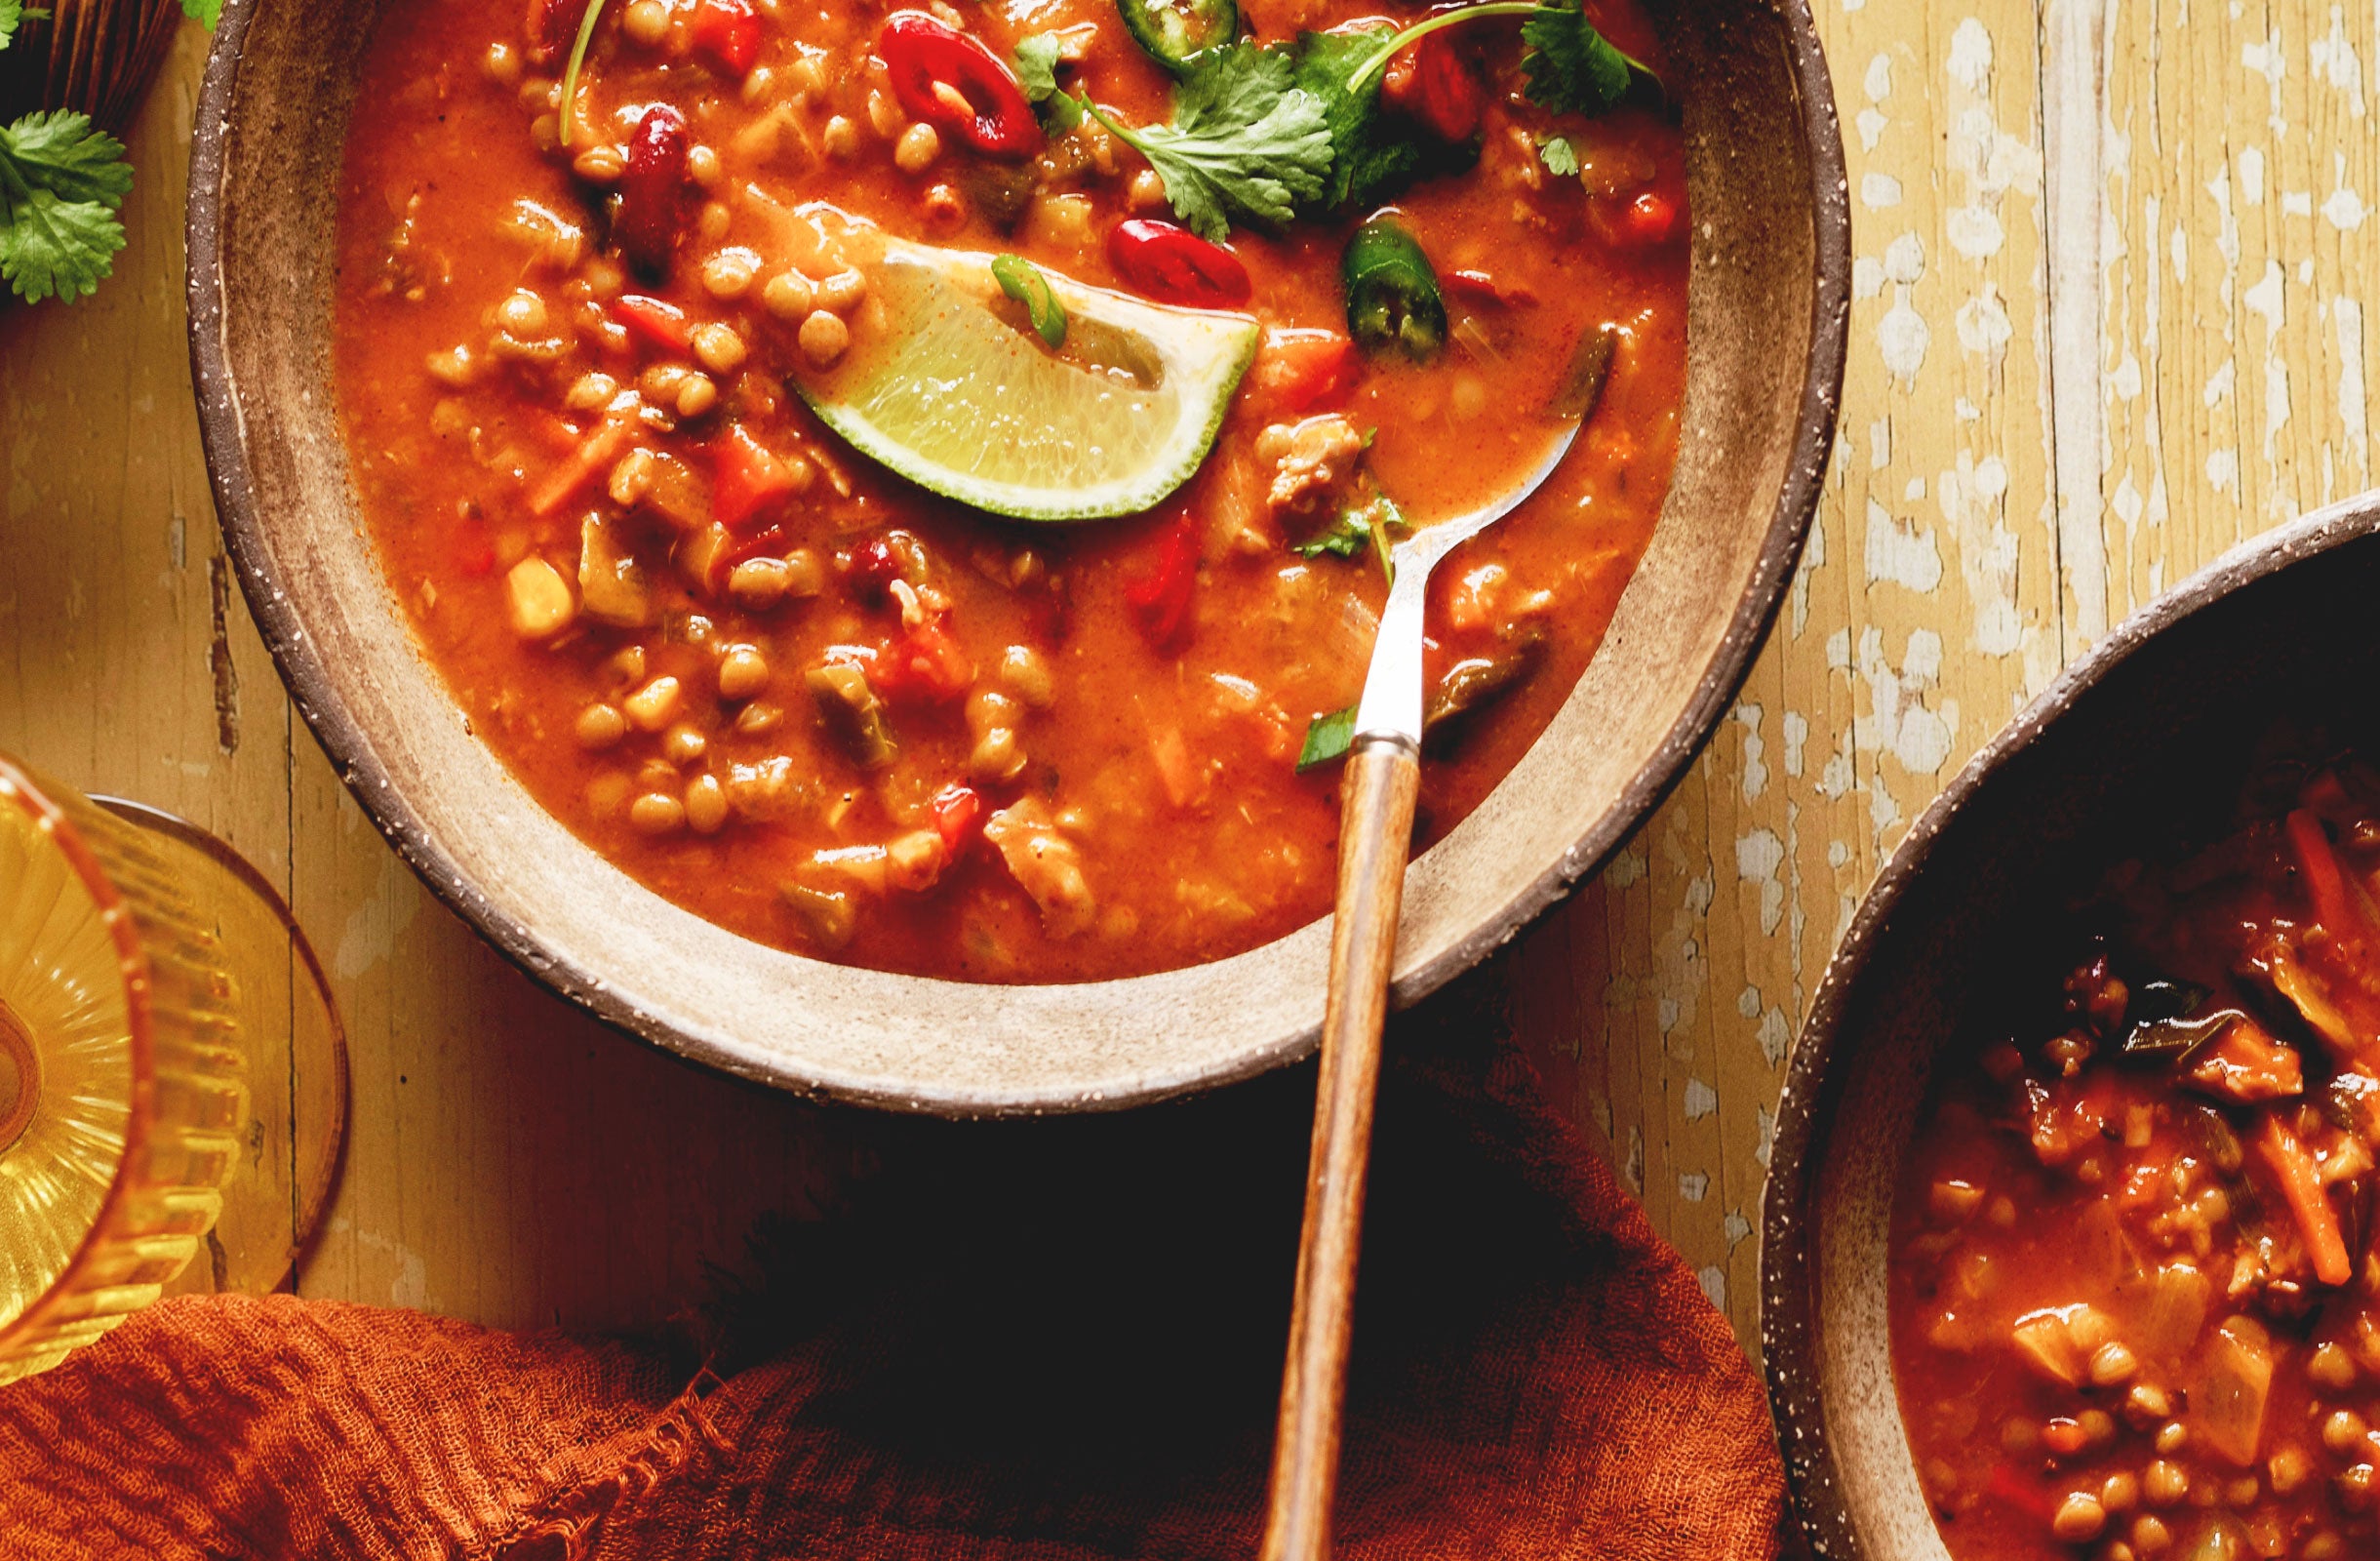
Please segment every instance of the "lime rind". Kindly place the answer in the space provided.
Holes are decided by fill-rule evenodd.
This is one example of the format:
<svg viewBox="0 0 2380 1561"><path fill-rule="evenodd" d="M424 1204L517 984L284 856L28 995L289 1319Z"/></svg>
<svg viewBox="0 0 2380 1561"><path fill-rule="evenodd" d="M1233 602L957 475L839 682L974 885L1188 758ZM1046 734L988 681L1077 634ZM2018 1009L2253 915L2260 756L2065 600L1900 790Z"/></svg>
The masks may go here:
<svg viewBox="0 0 2380 1561"><path fill-rule="evenodd" d="M978 509L1012 519L1060 523L1127 515L1153 508L1191 478L1212 448L1233 394L1253 358L1261 328L1247 316L1159 305L1043 271L1069 319L1070 340L1104 340L1103 362L1137 362L1138 372L1056 356L993 309L992 256L892 242L871 278L870 329L887 332L881 343L858 348L829 375L797 377L794 386L824 422L856 449L918 485Z"/></svg>

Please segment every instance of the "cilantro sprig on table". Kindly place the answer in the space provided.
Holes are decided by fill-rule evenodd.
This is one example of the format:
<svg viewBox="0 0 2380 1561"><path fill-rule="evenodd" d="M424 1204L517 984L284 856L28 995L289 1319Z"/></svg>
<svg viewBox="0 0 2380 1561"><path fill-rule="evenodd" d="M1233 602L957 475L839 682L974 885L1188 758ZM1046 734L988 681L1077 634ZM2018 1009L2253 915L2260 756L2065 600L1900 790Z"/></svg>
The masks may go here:
<svg viewBox="0 0 2380 1561"><path fill-rule="evenodd" d="M0 276L19 297L32 303L54 297L69 302L92 294L112 269L113 259L127 242L118 211L134 180L123 144L77 111L35 111L0 128ZM0 0L0 51L9 48L25 21L46 20L52 13L17 0ZM181 0L185 14L213 27L222 0Z"/></svg>
<svg viewBox="0 0 2380 1561"><path fill-rule="evenodd" d="M1020 78L1052 133L1064 133L1088 114L1149 159L1181 221L1209 240L1221 240L1234 220L1280 227L1298 215L1337 212L1377 203L1410 179L1477 152L1419 141L1388 119L1380 104L1380 79L1389 60L1425 35L1452 25L1489 17L1521 17L1528 100L1554 112L1599 115L1632 99L1659 100L1662 88L1649 68L1601 36L1575 0L1489 0L1399 29L1384 24L1332 33L1304 32L1293 44L1260 46L1246 40L1199 56L1177 91L1171 123L1134 128L1123 125L1084 94L1067 94L1055 85L1055 38L1028 37L1016 51ZM1578 169L1567 142L1556 139L1540 145L1552 171Z"/></svg>

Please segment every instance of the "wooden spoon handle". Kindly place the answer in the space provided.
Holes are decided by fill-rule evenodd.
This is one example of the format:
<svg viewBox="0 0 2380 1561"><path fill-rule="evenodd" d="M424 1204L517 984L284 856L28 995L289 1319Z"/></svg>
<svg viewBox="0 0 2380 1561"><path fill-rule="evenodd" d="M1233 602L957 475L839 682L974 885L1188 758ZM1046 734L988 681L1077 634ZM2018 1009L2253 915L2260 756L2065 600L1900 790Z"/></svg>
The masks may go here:
<svg viewBox="0 0 2380 1561"><path fill-rule="evenodd" d="M1362 1212L1384 1015L1419 779L1418 752L1407 738L1360 736L1346 760L1338 879L1316 1112L1297 1277L1273 1465L1262 1561L1326 1561L1339 1455L1341 1412Z"/></svg>

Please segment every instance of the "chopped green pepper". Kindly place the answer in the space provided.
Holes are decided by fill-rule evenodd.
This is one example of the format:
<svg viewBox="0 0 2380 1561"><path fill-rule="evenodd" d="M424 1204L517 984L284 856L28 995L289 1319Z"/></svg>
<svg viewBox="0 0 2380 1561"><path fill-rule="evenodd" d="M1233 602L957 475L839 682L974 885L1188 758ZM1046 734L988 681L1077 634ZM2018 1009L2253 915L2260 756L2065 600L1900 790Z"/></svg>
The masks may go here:
<svg viewBox="0 0 2380 1561"><path fill-rule="evenodd" d="M1159 65L1175 76L1187 76L1195 57L1210 49L1231 43L1238 35L1239 20L1236 0L1117 0L1118 9L1129 33Z"/></svg>
<svg viewBox="0 0 2380 1561"><path fill-rule="evenodd" d="M1444 348L1448 331L1448 313L1434 267L1416 240L1392 219L1382 215L1366 221L1351 238L1343 255L1341 271L1350 334L1361 346L1376 354L1394 347L1415 362L1429 362Z"/></svg>

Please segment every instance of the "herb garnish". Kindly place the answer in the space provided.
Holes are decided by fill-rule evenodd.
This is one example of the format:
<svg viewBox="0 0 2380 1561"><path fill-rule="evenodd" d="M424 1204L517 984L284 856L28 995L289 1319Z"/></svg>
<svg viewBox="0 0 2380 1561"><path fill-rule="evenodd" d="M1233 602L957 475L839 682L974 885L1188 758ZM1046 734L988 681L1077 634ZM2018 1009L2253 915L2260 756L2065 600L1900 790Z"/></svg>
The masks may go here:
<svg viewBox="0 0 2380 1561"><path fill-rule="evenodd" d="M1292 220L1301 202L1311 202L1326 189L1333 148L1323 102L1295 83L1291 59L1245 40L1202 55L1176 93L1172 123L1133 129L1122 125L1084 95L1077 100L1082 109L1143 155L1161 178L1176 215L1198 235L1215 243L1225 238L1233 218L1278 226Z"/></svg>
<svg viewBox="0 0 2380 1561"><path fill-rule="evenodd" d="M567 147L571 144L576 117L577 84L584 59L589 48L606 0L588 0L567 62L563 83L558 134L560 144Z"/></svg>
<svg viewBox="0 0 2380 1561"><path fill-rule="evenodd" d="M1338 710L1316 716L1311 722L1295 766L1296 771L1301 774L1343 757L1351 746L1359 707L1352 704Z"/></svg>
<svg viewBox="0 0 2380 1561"><path fill-rule="evenodd" d="M89 295L111 272L113 258L127 242L118 212L134 179L121 142L94 127L88 116L74 111L32 112L0 129L0 274L20 298L34 303L54 296L68 302ZM0 49L6 49L24 20L46 19L47 10L25 8L20 0L0 0Z"/></svg>
<svg viewBox="0 0 2380 1561"><path fill-rule="evenodd" d="M1343 508L1324 531L1303 542L1292 544L1291 550L1310 560L1326 554L1351 560L1368 547L1380 564L1384 575L1393 577L1389 551L1392 536L1408 533L1411 528L1399 507L1384 494L1375 494L1368 502Z"/></svg>
<svg viewBox="0 0 2380 1561"><path fill-rule="evenodd" d="M1543 136L1536 141L1540 160L1547 170L1558 177L1573 177L1579 174L1581 167L1573 147L1567 138L1559 136Z"/></svg>
<svg viewBox="0 0 2380 1561"><path fill-rule="evenodd" d="M1029 101L1039 104L1058 93L1055 71L1059 57L1059 40L1055 31L1044 31L1024 37L1016 44L1013 58L1016 76Z"/></svg>
<svg viewBox="0 0 2380 1561"><path fill-rule="evenodd" d="M1550 111L1595 115L1633 98L1659 99L1661 89L1650 69L1603 38L1574 0L1491 0L1435 16L1401 30L1382 25L1342 32L1302 34L1293 45L1259 46L1247 40L1193 56L1177 93L1172 124L1134 129L1122 125L1089 99L1054 91L1054 38L1047 47L1052 66L1047 99L1035 92L1043 78L1025 55L1028 44L1040 53L1039 35L1018 46L1019 76L1059 134L1086 112L1145 156L1163 180L1177 216L1203 237L1219 242L1235 219L1281 226L1297 214L1339 211L1378 203L1396 186L1437 166L1475 156L1477 148L1425 145L1385 121L1379 101L1379 76L1390 60L1422 37L1460 22L1493 17L1522 17L1527 98ZM1570 146L1564 141L1540 146L1554 171Z"/></svg>
<svg viewBox="0 0 2380 1561"><path fill-rule="evenodd" d="M989 267L1005 295L1024 306L1035 334L1053 350L1062 346L1067 333L1067 315L1045 275L1030 261L1015 254L996 255Z"/></svg>
<svg viewBox="0 0 2380 1561"><path fill-rule="evenodd" d="M1056 138L1077 128L1085 115L1080 101L1057 86L1055 71L1060 58L1058 33L1046 30L1018 40L1012 60L1020 84L1029 101L1035 105L1043 121L1046 134Z"/></svg>

